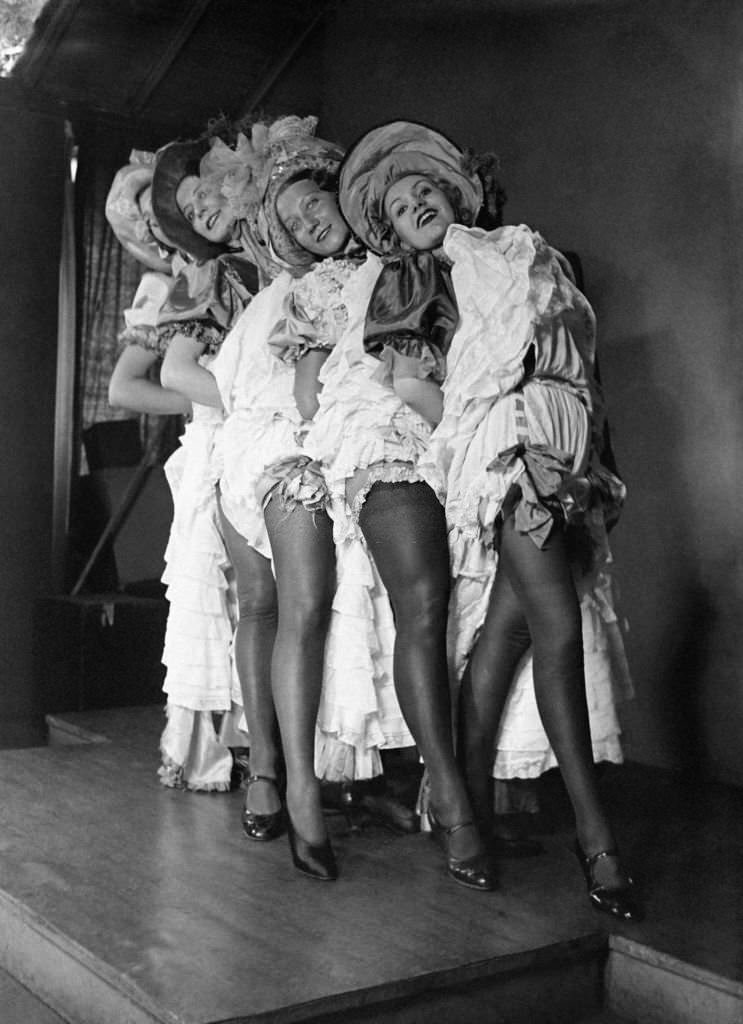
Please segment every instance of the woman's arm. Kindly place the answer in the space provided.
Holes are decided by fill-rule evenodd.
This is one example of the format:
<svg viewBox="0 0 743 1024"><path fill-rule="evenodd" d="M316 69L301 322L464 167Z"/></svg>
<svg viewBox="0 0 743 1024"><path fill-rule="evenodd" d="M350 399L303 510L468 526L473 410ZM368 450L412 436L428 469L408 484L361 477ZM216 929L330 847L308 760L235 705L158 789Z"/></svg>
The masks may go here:
<svg viewBox="0 0 743 1024"><path fill-rule="evenodd" d="M176 390L164 387L149 378L148 373L159 357L154 350L147 349L135 344L128 344L121 353L110 378L108 393L109 402L111 406L139 413L163 415L176 414L191 414L191 402Z"/></svg>
<svg viewBox="0 0 743 1024"><path fill-rule="evenodd" d="M395 377L393 384L394 389L399 398L430 423L433 427L441 421L443 409L443 394L440 386L429 378L423 379L412 377Z"/></svg>
<svg viewBox="0 0 743 1024"><path fill-rule="evenodd" d="M198 361L204 350L204 343L183 334L176 334L170 341L161 371L161 381L163 385L181 393L195 403L221 409L222 403L216 380L209 370L200 365Z"/></svg>
<svg viewBox="0 0 743 1024"><path fill-rule="evenodd" d="M326 349L308 349L297 361L295 365L294 396L298 410L303 419L308 420L313 418L319 406L318 396L322 388L319 378L319 371L331 352Z"/></svg>

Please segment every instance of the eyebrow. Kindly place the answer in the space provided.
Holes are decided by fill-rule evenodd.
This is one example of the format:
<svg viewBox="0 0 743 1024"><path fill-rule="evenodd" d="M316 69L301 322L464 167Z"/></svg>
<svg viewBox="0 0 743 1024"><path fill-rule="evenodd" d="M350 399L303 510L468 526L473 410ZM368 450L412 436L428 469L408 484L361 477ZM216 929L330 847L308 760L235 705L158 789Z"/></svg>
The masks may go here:
<svg viewBox="0 0 743 1024"><path fill-rule="evenodd" d="M411 191L417 188L422 183L428 184L430 180L423 176L414 179L413 184L409 188ZM404 197L396 194L389 202L389 207L391 211L395 204L403 201Z"/></svg>

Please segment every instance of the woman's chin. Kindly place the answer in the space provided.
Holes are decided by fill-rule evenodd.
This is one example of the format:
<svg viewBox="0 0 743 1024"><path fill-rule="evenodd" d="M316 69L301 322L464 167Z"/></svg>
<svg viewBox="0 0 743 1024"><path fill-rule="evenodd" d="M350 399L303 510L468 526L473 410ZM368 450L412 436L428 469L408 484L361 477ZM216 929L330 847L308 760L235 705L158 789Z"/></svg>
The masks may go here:
<svg viewBox="0 0 743 1024"><path fill-rule="evenodd" d="M348 234L340 231L331 231L319 242L313 248L313 254L321 258L325 258L340 254L345 248L348 241Z"/></svg>

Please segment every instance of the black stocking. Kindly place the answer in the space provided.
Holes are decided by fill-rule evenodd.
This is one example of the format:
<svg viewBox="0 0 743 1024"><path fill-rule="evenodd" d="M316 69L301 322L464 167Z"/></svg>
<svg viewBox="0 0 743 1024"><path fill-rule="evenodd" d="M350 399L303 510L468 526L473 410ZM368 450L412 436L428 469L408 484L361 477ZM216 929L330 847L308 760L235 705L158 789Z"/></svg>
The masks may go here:
<svg viewBox="0 0 743 1024"><path fill-rule="evenodd" d="M266 505L265 518L274 560L279 605L278 626L272 662L271 680L287 773L287 807L296 832L310 844L322 844L326 837L320 801L320 787L314 771L314 751L315 731L323 677L325 643L335 588L335 553L331 521L325 513L310 513L302 505L287 509L275 497Z"/></svg>
<svg viewBox="0 0 743 1024"><path fill-rule="evenodd" d="M399 703L429 773L433 805L442 824L450 826L473 819L463 779L454 757L446 646L446 630L450 580L446 522L443 509L432 490L424 483L377 483L372 487L362 508L359 523L391 601L395 620L394 678ZM456 856L471 856L479 847L479 838L465 830L455 834L460 845L450 847Z"/></svg>
<svg viewBox="0 0 743 1024"><path fill-rule="evenodd" d="M489 632L503 625L497 610L486 621L485 649L495 653L494 665L499 671L511 668L508 677L496 682L497 695L491 705L502 707L515 669L514 654L523 641L524 619L532 640L534 685L539 712L562 773L575 813L579 840L588 854L613 847L613 836L599 797L593 762L585 688L580 607L570 568L564 532L555 528L544 548L539 549L529 537L516 531L512 515L503 525L496 584L499 576L506 575L511 591L500 584L494 592L494 599L505 594L510 609L515 596L523 612L521 623L512 610L503 613L511 625L500 637ZM486 674L483 657L475 653L476 674L472 676L473 700L488 706L488 699L480 696Z"/></svg>
<svg viewBox="0 0 743 1024"><path fill-rule="evenodd" d="M220 508L221 525L226 548L236 576L238 607L238 622L234 639L234 654L250 741L250 773L275 777L279 759L278 732L271 685L271 660L276 633L278 608L275 582L269 560L260 554L235 530ZM281 807L275 787L255 783L249 787L246 797L246 806L256 813L273 813Z"/></svg>
<svg viewBox="0 0 743 1024"><path fill-rule="evenodd" d="M459 701L458 755L466 773L468 787L477 817L486 833L492 829L493 799L491 775L496 734L519 660L530 646L531 640L525 617L506 573L497 571L493 585L487 613L480 635L462 679Z"/></svg>

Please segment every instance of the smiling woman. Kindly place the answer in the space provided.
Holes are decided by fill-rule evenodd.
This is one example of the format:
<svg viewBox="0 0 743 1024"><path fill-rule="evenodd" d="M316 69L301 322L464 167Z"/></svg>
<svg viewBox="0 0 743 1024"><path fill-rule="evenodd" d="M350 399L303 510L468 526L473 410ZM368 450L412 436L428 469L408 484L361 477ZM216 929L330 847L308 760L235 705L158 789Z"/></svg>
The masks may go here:
<svg viewBox="0 0 743 1024"><path fill-rule="evenodd" d="M178 208L196 233L210 242L228 244L232 241L236 227L236 216L231 210L227 200L214 185L204 182L199 175L186 175L176 190L175 198Z"/></svg>
<svg viewBox="0 0 743 1024"><path fill-rule="evenodd" d="M305 177L296 180L287 185L279 195L276 202L276 210L283 224L301 246L317 256L326 257L341 251L348 241L350 231L339 210L333 195L312 178Z"/></svg>
<svg viewBox="0 0 743 1024"><path fill-rule="evenodd" d="M384 200L384 211L393 225L403 247L407 249L429 250L437 248L442 242L448 226L456 220L454 208L443 188L426 178L414 175L409 175L392 184L388 190Z"/></svg>
<svg viewBox="0 0 743 1024"><path fill-rule="evenodd" d="M200 162L210 149L210 143L206 138L187 142L173 142L159 151L153 182L152 198L154 213L161 228L174 245L200 262L226 254L234 248L231 244L235 222L234 216L229 212L226 200L213 188L200 179Z"/></svg>

